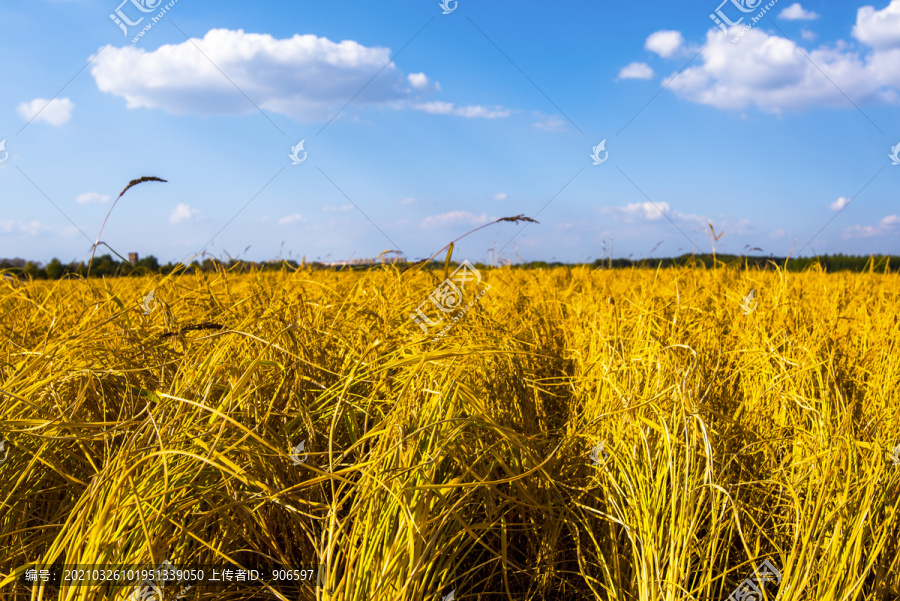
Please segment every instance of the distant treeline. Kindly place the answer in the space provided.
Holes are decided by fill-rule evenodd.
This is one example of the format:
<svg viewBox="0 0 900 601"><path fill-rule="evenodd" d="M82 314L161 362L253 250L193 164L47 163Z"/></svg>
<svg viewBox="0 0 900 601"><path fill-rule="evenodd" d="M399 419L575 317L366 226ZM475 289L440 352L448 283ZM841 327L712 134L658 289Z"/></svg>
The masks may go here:
<svg viewBox="0 0 900 601"><path fill-rule="evenodd" d="M829 272L846 271L858 272L871 271L900 273L900 256L888 255L855 256L842 254L795 258L777 257L742 256L722 254L705 254L655 259L599 259L587 265L600 269L664 268L689 266L711 268L715 265L765 270L778 268L790 271L803 271L815 266ZM116 260L108 254L95 257L90 272L91 276L137 276L151 274L192 273L222 270L243 272L256 271L273 271L298 268L302 265L294 260L252 262L233 259L225 262L210 258L189 263L169 263L162 265L151 255L139 260L136 264ZM88 265L82 261L64 264L55 258L46 264L15 258L0 260L0 271L6 276L28 279L59 279L69 275L85 277L88 272ZM306 263L307 268L327 270L365 270L375 268L379 265L356 265L332 266L316 262ZM561 267L572 267L577 264L537 261L515 265L518 268L531 269ZM431 269L443 269L444 261L434 260L427 265ZM392 263L402 271L416 263ZM489 269L490 265L475 263L477 269Z"/></svg>
<svg viewBox="0 0 900 601"><path fill-rule="evenodd" d="M785 257L743 256L724 254L715 254L715 263L722 265L729 265L745 267L749 269L774 269L776 265L781 269L789 271L805 271L816 264L828 272L846 271L859 272L872 270L881 271L900 272L900 256L888 255L872 255L864 256L839 254L810 257ZM711 269L714 264L713 254L703 254L701 255L685 255L675 258L633 260L629 259L595 260L592 265L599 267L625 268L640 267L669 267L689 265L704 266Z"/></svg>

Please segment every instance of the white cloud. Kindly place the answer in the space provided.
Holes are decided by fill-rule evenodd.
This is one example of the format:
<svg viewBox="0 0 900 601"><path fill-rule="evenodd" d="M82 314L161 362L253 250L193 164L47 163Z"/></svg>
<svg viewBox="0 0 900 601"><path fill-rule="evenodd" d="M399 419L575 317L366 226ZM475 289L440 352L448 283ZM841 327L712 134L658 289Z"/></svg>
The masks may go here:
<svg viewBox="0 0 900 601"><path fill-rule="evenodd" d="M494 199L500 201L504 200L509 196L505 193L498 193L494 195Z"/></svg>
<svg viewBox="0 0 900 601"><path fill-rule="evenodd" d="M816 33L810 30L802 29L801 32L801 36L803 40L811 41L818 37Z"/></svg>
<svg viewBox="0 0 900 601"><path fill-rule="evenodd" d="M567 128L563 119L558 115L547 116L539 111L535 111L534 113L540 120L534 123L533 126L539 129L550 132L560 132L567 131Z"/></svg>
<svg viewBox="0 0 900 601"><path fill-rule="evenodd" d="M852 36L869 46L881 50L887 50L900 48L900 0L892 0L890 4L882 10L878 11L873 6L865 6L858 9L857 14L857 21L852 30Z"/></svg>
<svg viewBox="0 0 900 601"><path fill-rule="evenodd" d="M760 232L757 228L753 226L750 220L745 218L740 218L735 222L723 217L714 224L718 233L725 232L729 234L748 235L756 234ZM708 230L708 221L707 225L704 229Z"/></svg>
<svg viewBox="0 0 900 601"><path fill-rule="evenodd" d="M787 39L765 33L760 27L743 32L740 28L732 28L728 35L716 27L707 32L706 42L701 51L703 64L688 68L670 81L669 86L677 95L692 101L728 110L742 110L754 105L767 112L778 113L784 110L801 110L812 107L849 107L847 96L857 103L895 104L900 97L894 88L900 87L900 49L885 52L877 51L861 56L844 42L838 42L834 48L823 47L806 51L808 58ZM739 43L733 43L732 38L739 30L744 34ZM893 5L900 6L900 0L893 0Z"/></svg>
<svg viewBox="0 0 900 601"><path fill-rule="evenodd" d="M678 31L668 30L656 31L648 37L645 43L645 48L665 58L669 58L675 56L682 48L684 41L682 34Z"/></svg>
<svg viewBox="0 0 900 601"><path fill-rule="evenodd" d="M641 62L632 62L621 70L618 76L618 79L651 79L654 75L653 69L645 63Z"/></svg>
<svg viewBox="0 0 900 601"><path fill-rule="evenodd" d="M454 115L469 118L489 118L508 117L513 111L496 105L493 109L479 105L471 106L463 106L457 107L451 102L434 101L432 102L414 104L412 108L433 114Z"/></svg>
<svg viewBox="0 0 900 601"><path fill-rule="evenodd" d="M233 115L253 113L258 109L240 92L244 93L261 109L309 121L330 118L347 100L365 88L354 100L354 104L389 105L399 108L414 100L419 91L408 86L427 86L427 77L421 73L405 77L390 60L390 48L367 47L349 39L336 43L326 38L299 34L287 39L277 39L267 34L246 33L242 30L214 29L207 32L204 38L164 45L153 51L129 46L117 48L107 44L98 54L91 72L100 90L126 99L128 108L160 108L172 114ZM384 67L377 78L371 77Z"/></svg>
<svg viewBox="0 0 900 601"><path fill-rule="evenodd" d="M476 215L468 211L454 211L428 217L423 220L422 226L431 228L436 227L454 225L462 225L479 226L499 218L497 217L491 217L484 213L480 215Z"/></svg>
<svg viewBox="0 0 900 601"><path fill-rule="evenodd" d="M50 229L37 220L27 222L23 222L18 220L6 219L0 219L0 232L12 235L19 235L36 236Z"/></svg>
<svg viewBox="0 0 900 601"><path fill-rule="evenodd" d="M100 203L100 204L108 202L110 198L109 196L91 192L87 193L83 193L76 197L76 201L80 204Z"/></svg>
<svg viewBox="0 0 900 601"><path fill-rule="evenodd" d="M837 211L841 210L849 204L852 200L845 197L840 197L835 201L828 206L833 210Z"/></svg>
<svg viewBox="0 0 900 601"><path fill-rule="evenodd" d="M862 226L858 224L844 230L843 238L877 237L900 234L900 216L893 214L882 218L877 226Z"/></svg>
<svg viewBox="0 0 900 601"><path fill-rule="evenodd" d="M335 206L327 206L322 209L325 212L345 212L350 211L354 208L352 204L347 205Z"/></svg>
<svg viewBox="0 0 900 601"><path fill-rule="evenodd" d="M410 205L418 202L418 199L412 197L407 198L402 199L398 202L402 205Z"/></svg>
<svg viewBox="0 0 900 601"><path fill-rule="evenodd" d="M601 207L600 213L617 215L630 222L638 221L642 220L647 221L656 221L663 218L666 214L671 218L686 221L701 223L706 223L706 219L698 215L680 213L676 211L672 211L670 205L665 202L654 203L650 202L645 202L641 203L632 203L622 206Z"/></svg>
<svg viewBox="0 0 900 601"><path fill-rule="evenodd" d="M199 210L193 208L185 204L179 203L170 215L170 222L176 224L188 221L196 221L200 213Z"/></svg>
<svg viewBox="0 0 900 601"><path fill-rule="evenodd" d="M800 3L794 3L781 11L778 16L780 19L789 20L814 20L820 17L818 14L812 11L808 11L803 8Z"/></svg>
<svg viewBox="0 0 900 601"><path fill-rule="evenodd" d="M42 98L37 98L28 102L19 103L17 111L22 118L26 120L42 121L54 126L59 126L64 124L70 120L74 105L69 98L55 99L48 101Z"/></svg>
<svg viewBox="0 0 900 601"><path fill-rule="evenodd" d="M278 220L279 225L290 225L302 222L304 217L300 214L294 214L282 218Z"/></svg>
<svg viewBox="0 0 900 601"><path fill-rule="evenodd" d="M625 215L633 217L641 217L646 220L655 220L663 218L663 212L669 212L670 208L668 204L664 202L657 204L648 202L642 203L633 203L620 208Z"/></svg>
<svg viewBox="0 0 900 601"><path fill-rule="evenodd" d="M408 80L412 86L419 89L423 89L427 87L429 81L426 75L422 72L418 73L408 74Z"/></svg>

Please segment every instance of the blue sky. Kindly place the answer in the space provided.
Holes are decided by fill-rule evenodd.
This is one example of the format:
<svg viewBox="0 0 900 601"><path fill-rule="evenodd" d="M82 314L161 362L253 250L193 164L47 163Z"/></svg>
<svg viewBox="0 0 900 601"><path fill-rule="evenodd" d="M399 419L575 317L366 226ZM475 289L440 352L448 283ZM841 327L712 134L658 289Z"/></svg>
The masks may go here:
<svg viewBox="0 0 900 601"><path fill-rule="evenodd" d="M428 257L451 240L492 219L525 213L541 224L498 224L464 239L453 256L488 262L497 259L580 261L606 256L659 257L712 249L707 222L723 233L717 251L736 254L756 246L753 254L900 253L900 167L889 158L900 139L900 0L860 2L725 0L673 2L448 2L446 15L438 2L216 2L140 0L36 0L0 5L0 81L4 82L0 108L0 256L85 261L106 213L127 181L144 175L168 179L135 187L119 201L101 238L118 251L154 255L163 261L192 259L203 249L219 257L345 259L397 249L412 259ZM304 160L295 166L289 155L302 139ZM709 17L737 24L725 31Z"/></svg>

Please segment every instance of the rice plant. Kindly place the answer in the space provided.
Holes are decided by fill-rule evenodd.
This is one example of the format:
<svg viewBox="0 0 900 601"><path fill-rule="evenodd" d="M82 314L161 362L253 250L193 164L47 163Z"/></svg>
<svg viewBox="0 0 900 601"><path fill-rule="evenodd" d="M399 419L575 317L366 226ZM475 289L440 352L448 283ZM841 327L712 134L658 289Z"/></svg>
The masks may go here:
<svg viewBox="0 0 900 601"><path fill-rule="evenodd" d="M21 584L26 567L53 563L238 567L259 558L285 566L316 566L318 580L291 585L190 587L183 599L453 600L553 600L666 601L726 599L766 560L780 572L778 582L758 583L765 599L874 601L900 598L898 523L900 345L897 311L900 287L896 273L759 272L720 264L715 267L629 270L482 268L492 291L442 339L425 336L408 316L441 282L430 270L380 266L364 272L310 270L209 274L9 283L0 279L0 441L0 599L125 599L133 590L108 584L65 588ZM751 289L754 311L744 310Z"/></svg>

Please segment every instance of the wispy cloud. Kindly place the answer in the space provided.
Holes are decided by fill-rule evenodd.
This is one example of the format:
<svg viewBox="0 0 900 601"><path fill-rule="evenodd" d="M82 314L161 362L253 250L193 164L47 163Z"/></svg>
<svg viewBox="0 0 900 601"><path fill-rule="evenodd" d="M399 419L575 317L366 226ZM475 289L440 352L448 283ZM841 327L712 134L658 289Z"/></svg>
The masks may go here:
<svg viewBox="0 0 900 601"><path fill-rule="evenodd" d="M304 219L302 215L298 213L280 218L278 221L279 225L290 225L294 224L301 223Z"/></svg>
<svg viewBox="0 0 900 601"><path fill-rule="evenodd" d="M414 104L413 108L432 114L451 115L459 116L467 118L485 118L490 119L508 117L512 112L511 110L498 106L491 108L479 105L471 106L456 106L451 102L434 101L432 102Z"/></svg>
<svg viewBox="0 0 900 601"><path fill-rule="evenodd" d="M476 215L468 211L453 211L427 217L422 221L422 227L431 228L454 225L465 225L476 226L484 224L500 218L490 216L486 213Z"/></svg>
<svg viewBox="0 0 900 601"><path fill-rule="evenodd" d="M545 115L539 111L534 111L534 114L539 120L532 124L535 128L550 132L563 132L568 130L566 123L563 118L558 115Z"/></svg>
<svg viewBox="0 0 900 601"><path fill-rule="evenodd" d="M887 216L880 220L876 226L869 226L855 225L844 230L843 235L844 238L867 238L887 236L889 235L894 236L900 233L900 216L893 214Z"/></svg>
<svg viewBox="0 0 900 601"><path fill-rule="evenodd" d="M26 222L10 219L0 219L0 232L5 234L16 235L37 236L49 230L49 228L36 220Z"/></svg>
<svg viewBox="0 0 900 601"><path fill-rule="evenodd" d="M88 193L83 193L76 197L76 202L80 204L85 204L98 203L100 204L108 202L111 196L90 192Z"/></svg>
<svg viewBox="0 0 900 601"><path fill-rule="evenodd" d="M187 205L188 204L179 203L170 215L170 222L174 224L182 223L188 221L198 221L199 219L200 211Z"/></svg>
<svg viewBox="0 0 900 601"><path fill-rule="evenodd" d="M66 123L70 120L74 105L69 98L55 99L48 101L42 98L37 98L28 102L24 102L18 105L17 111L22 118L26 120L30 120L34 117L35 122L44 122L54 126L60 126Z"/></svg>

